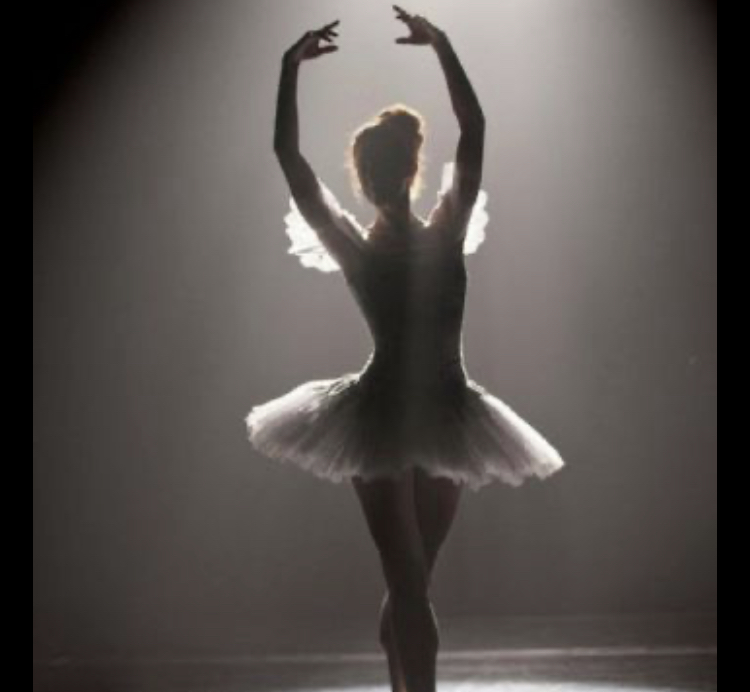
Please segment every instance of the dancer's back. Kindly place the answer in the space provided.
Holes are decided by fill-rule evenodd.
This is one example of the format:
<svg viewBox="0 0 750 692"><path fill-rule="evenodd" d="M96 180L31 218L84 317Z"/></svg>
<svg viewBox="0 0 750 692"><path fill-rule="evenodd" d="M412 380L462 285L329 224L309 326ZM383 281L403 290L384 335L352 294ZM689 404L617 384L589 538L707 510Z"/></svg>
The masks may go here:
<svg viewBox="0 0 750 692"><path fill-rule="evenodd" d="M410 241L396 244L381 243L372 236L365 245L364 256L356 271L347 273L347 280L372 335L374 348L371 367L379 376L424 383L463 373L462 330L467 283L467 274L462 243L450 239L459 237L459 233L449 234L439 222L411 231Z"/></svg>

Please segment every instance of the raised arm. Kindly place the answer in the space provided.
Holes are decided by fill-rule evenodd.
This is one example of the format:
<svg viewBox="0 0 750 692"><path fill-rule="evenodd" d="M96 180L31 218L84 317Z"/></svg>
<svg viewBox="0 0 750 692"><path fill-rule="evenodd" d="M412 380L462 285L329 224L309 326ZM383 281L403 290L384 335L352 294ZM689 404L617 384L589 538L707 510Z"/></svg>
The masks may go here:
<svg viewBox="0 0 750 692"><path fill-rule="evenodd" d="M343 268L351 265L359 258L362 238L326 204L320 184L310 164L301 153L298 105L298 85L300 68L303 62L337 51L338 47L334 45L320 45L323 41L332 42L338 34L334 29L340 22L335 22L315 31L309 31L284 54L279 85L275 126L274 149L294 199L305 221L315 230L324 246Z"/></svg>
<svg viewBox="0 0 750 692"><path fill-rule="evenodd" d="M405 45L428 45L433 47L438 57L446 78L452 104L461 132L455 160L456 167L453 186L444 199L444 208L439 211L448 214L457 221L468 221L481 187L484 156L486 123L484 113L473 87L447 35L420 15L410 15L398 6L394 6L398 19L406 23L412 33L409 37L397 39L397 43Z"/></svg>

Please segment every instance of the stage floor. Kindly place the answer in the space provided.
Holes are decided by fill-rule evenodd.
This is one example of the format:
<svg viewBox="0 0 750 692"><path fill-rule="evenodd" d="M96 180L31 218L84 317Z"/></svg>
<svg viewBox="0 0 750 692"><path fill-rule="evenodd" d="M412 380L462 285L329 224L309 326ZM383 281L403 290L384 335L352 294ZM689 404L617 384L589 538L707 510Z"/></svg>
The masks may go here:
<svg viewBox="0 0 750 692"><path fill-rule="evenodd" d="M650 618L550 620L442 619L443 641L439 664L439 692L714 692L717 688L716 618L698 617L689 619ZM34 663L34 692L327 692L388 692L386 660L373 641L373 623L329 622L323 623L303 622L254 634L218 650L154 652L132 652L96 657L61 655Z"/></svg>

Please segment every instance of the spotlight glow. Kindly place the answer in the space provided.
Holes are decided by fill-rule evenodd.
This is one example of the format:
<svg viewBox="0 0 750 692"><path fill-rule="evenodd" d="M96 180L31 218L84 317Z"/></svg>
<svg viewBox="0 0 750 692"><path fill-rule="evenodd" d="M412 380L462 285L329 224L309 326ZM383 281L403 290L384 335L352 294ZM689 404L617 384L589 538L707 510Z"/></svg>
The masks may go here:
<svg viewBox="0 0 750 692"><path fill-rule="evenodd" d="M533 683L525 682L503 681L502 683L494 682L464 683L441 683L441 689L445 692L497 692L501 683L503 692L688 692L672 687L653 687L609 685L598 683L573 683L543 682ZM388 688L383 686L375 687L349 687L341 690L341 692L387 692ZM331 692L331 690L319 688L312 690L285 690L282 692Z"/></svg>

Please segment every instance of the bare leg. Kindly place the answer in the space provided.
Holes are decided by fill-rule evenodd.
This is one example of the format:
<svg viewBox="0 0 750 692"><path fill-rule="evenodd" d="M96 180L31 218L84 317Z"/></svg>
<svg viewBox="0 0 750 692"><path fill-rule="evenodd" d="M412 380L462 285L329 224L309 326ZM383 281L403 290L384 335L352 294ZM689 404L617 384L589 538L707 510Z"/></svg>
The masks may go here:
<svg viewBox="0 0 750 692"><path fill-rule="evenodd" d="M431 579L441 549L449 533L455 519L463 489L463 485L457 484L447 478L430 476L420 469L416 469L414 481L414 500L424 548L428 563L428 573Z"/></svg>
<svg viewBox="0 0 750 692"><path fill-rule="evenodd" d="M389 589L383 601L381 612L380 640L388 655L393 692L434 692L436 681L437 653L439 645L438 621L428 595L430 581L439 550L447 535L456 512L461 487L446 479L432 478L418 471L409 471L399 480L385 480L367 484L355 478L355 485L366 515L370 529L380 553Z"/></svg>
<svg viewBox="0 0 750 692"><path fill-rule="evenodd" d="M428 575L430 584L440 550L446 539L455 519L463 487L446 478L433 477L416 468L414 480L414 500L428 566ZM390 594L386 591L381 609L380 641L388 656L393 692L407 692L395 643L390 598Z"/></svg>
<svg viewBox="0 0 750 692"><path fill-rule="evenodd" d="M392 692L408 692L404 678L402 666L400 661L394 633L390 599L390 594L386 591L381 607L380 622L380 633L379 637L381 645L386 652L387 656L389 669Z"/></svg>

